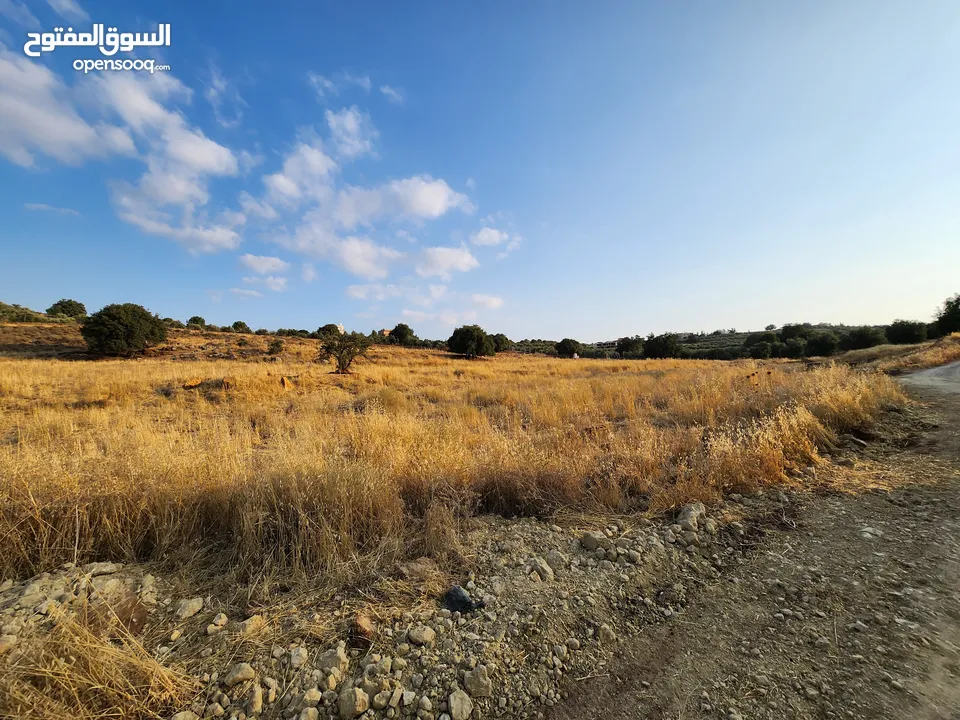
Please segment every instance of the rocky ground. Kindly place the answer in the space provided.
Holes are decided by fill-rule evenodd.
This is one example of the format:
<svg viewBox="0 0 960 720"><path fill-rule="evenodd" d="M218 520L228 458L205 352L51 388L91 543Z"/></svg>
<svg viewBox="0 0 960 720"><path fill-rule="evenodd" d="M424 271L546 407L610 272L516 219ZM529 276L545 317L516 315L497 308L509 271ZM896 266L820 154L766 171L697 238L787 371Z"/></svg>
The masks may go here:
<svg viewBox="0 0 960 720"><path fill-rule="evenodd" d="M194 595L180 577L165 577L148 567L94 563L0 584L0 672L26 660L32 638L76 608L108 615L137 635L155 659L185 668L196 680L194 696L167 714L175 718L407 718L462 720L469 718L726 718L889 717L960 718L960 438L960 398L920 390L929 406L892 416L881 431L845 437L830 465L806 469L802 484L822 487L818 493L773 489L748 497L730 495L724 505L708 511L697 503L660 522L634 518L559 517L551 521L481 518L473 521L460 552L469 571L451 578L425 558L398 568L397 581L442 589L456 581L478 608L445 608L434 591L427 603L398 608L298 601L296 605L245 607L216 594ZM837 491L846 483L884 488L856 496ZM331 632L312 632L306 618Z"/></svg>

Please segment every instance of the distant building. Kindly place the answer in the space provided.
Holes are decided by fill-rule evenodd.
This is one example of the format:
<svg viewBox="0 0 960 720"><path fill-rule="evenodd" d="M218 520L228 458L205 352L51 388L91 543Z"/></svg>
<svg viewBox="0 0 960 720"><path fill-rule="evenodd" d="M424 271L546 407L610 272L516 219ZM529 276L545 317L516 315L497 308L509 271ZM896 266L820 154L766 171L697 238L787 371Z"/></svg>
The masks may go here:
<svg viewBox="0 0 960 720"><path fill-rule="evenodd" d="M385 329L381 329L380 332L381 336L386 337L390 335L391 334L391 330Z"/></svg>
<svg viewBox="0 0 960 720"><path fill-rule="evenodd" d="M611 341L603 341L594 343L594 347L598 349L609 350L615 350L617 346L618 342L616 339Z"/></svg>
<svg viewBox="0 0 960 720"><path fill-rule="evenodd" d="M339 330L340 334L345 334L345 328L343 324L337 324L337 329Z"/></svg>

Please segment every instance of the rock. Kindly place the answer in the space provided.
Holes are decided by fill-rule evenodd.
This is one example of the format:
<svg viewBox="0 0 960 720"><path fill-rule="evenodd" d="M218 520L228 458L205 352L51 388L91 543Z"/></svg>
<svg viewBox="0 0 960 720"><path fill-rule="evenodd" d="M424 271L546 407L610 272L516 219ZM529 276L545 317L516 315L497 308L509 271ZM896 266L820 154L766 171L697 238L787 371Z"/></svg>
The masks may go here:
<svg viewBox="0 0 960 720"><path fill-rule="evenodd" d="M435 562L431 559L426 557L422 557L415 560L404 563L399 566L399 572L405 579L412 580L424 580L440 572Z"/></svg>
<svg viewBox="0 0 960 720"><path fill-rule="evenodd" d="M319 713L317 709L312 707L310 708L305 708L297 715L298 720L319 720Z"/></svg>
<svg viewBox="0 0 960 720"><path fill-rule="evenodd" d="M850 445L861 448L867 448L868 443L852 434L844 434L839 437L839 441L843 444Z"/></svg>
<svg viewBox="0 0 960 720"><path fill-rule="evenodd" d="M266 626L266 622L262 615L256 614L239 623L239 632L243 635L253 635L259 632Z"/></svg>
<svg viewBox="0 0 960 720"><path fill-rule="evenodd" d="M247 701L247 714L251 716L259 715L262 711L263 705L263 690L259 683L254 683L251 688Z"/></svg>
<svg viewBox="0 0 960 720"><path fill-rule="evenodd" d="M601 642L606 643L613 643L616 639L616 633L606 624L602 624L598 630L598 637Z"/></svg>
<svg viewBox="0 0 960 720"><path fill-rule="evenodd" d="M222 628L228 623L228 616L221 612L216 615L212 621L212 625Z"/></svg>
<svg viewBox="0 0 960 720"><path fill-rule="evenodd" d="M349 688L341 692L338 699L338 707L339 715L342 720L351 720L357 717L366 711L370 705L368 695L362 690L358 688Z"/></svg>
<svg viewBox="0 0 960 720"><path fill-rule="evenodd" d="M170 720L200 720L198 715L193 712L188 710L189 711L185 711L179 712L173 715Z"/></svg>
<svg viewBox="0 0 960 720"><path fill-rule="evenodd" d="M14 648L18 642L18 639L16 635L8 634L0 635L0 657Z"/></svg>
<svg viewBox="0 0 960 720"><path fill-rule="evenodd" d="M389 690L384 690L375 695L372 700L372 708L375 710L381 710L387 707L391 700L392 694Z"/></svg>
<svg viewBox="0 0 960 720"><path fill-rule="evenodd" d="M315 707L322 701L322 693L319 688L313 687L305 692L301 700L301 707Z"/></svg>
<svg viewBox="0 0 960 720"><path fill-rule="evenodd" d="M490 680L486 666L482 665L478 665L474 670L466 672L464 678L464 685L468 693L473 697L488 697L492 695L492 681Z"/></svg>
<svg viewBox="0 0 960 720"><path fill-rule="evenodd" d="M550 550L545 556L546 562L555 573L564 570L568 565L568 558L557 550Z"/></svg>
<svg viewBox="0 0 960 720"><path fill-rule="evenodd" d="M601 532L597 531L587 531L580 539L581 544L587 551L594 551L600 548L605 550L611 548L612 544L609 538Z"/></svg>
<svg viewBox="0 0 960 720"><path fill-rule="evenodd" d="M427 695L423 695L420 699L418 705L419 709L425 712L431 712L433 708L431 699Z"/></svg>
<svg viewBox="0 0 960 720"><path fill-rule="evenodd" d="M388 703L391 708L396 708L400 705L404 692L402 687L397 687L393 692L390 698Z"/></svg>
<svg viewBox="0 0 960 720"><path fill-rule="evenodd" d="M176 619L186 619L194 616L202 610L204 603L203 598L198 597L190 599L184 599L179 602L175 614Z"/></svg>
<svg viewBox="0 0 960 720"><path fill-rule="evenodd" d="M93 562L84 566L83 571L92 577L116 573L123 567L122 564L118 564L111 562Z"/></svg>
<svg viewBox="0 0 960 720"><path fill-rule="evenodd" d="M368 614L360 612L354 618L351 630L354 637L369 641L373 640L376 632L373 622Z"/></svg>
<svg viewBox="0 0 960 720"><path fill-rule="evenodd" d="M403 691L402 696L402 702L403 706L411 706L416 698L416 693L412 691Z"/></svg>
<svg viewBox="0 0 960 720"><path fill-rule="evenodd" d="M537 572L542 580L554 580L554 571L544 558L537 556L535 556L526 562L530 572Z"/></svg>
<svg viewBox="0 0 960 720"><path fill-rule="evenodd" d="M13 580L9 578L0 583L0 592L5 592L9 590L13 587Z"/></svg>
<svg viewBox="0 0 960 720"><path fill-rule="evenodd" d="M702 502L695 502L687 505L682 508L677 518L677 524L680 525L682 530L696 532L699 530L699 522L705 514L705 508Z"/></svg>
<svg viewBox="0 0 960 720"><path fill-rule="evenodd" d="M346 642L340 641L335 648L326 651L319 656L316 663L317 668L326 673L336 670L340 676L346 672L349 666L349 659L346 653Z"/></svg>
<svg viewBox="0 0 960 720"><path fill-rule="evenodd" d="M436 637L436 632L429 626L422 625L411 629L408 633L409 641L418 646L432 645Z"/></svg>
<svg viewBox="0 0 960 720"><path fill-rule="evenodd" d="M291 666L293 669L297 669L303 666L308 661L308 651L303 647L296 647L290 651L289 657Z"/></svg>
<svg viewBox="0 0 960 720"><path fill-rule="evenodd" d="M451 720L468 720L472 713L473 709L473 703L469 695L461 689L457 689L448 697L448 708Z"/></svg>
<svg viewBox="0 0 960 720"><path fill-rule="evenodd" d="M234 665L224 678L223 681L227 687L231 687L241 682L253 679L256 674L252 666L247 663L239 663Z"/></svg>
<svg viewBox="0 0 960 720"><path fill-rule="evenodd" d="M459 612L464 613L485 607L485 601L473 601L468 592L460 586L456 585L449 589L444 595L442 599L442 603L445 609L451 612Z"/></svg>

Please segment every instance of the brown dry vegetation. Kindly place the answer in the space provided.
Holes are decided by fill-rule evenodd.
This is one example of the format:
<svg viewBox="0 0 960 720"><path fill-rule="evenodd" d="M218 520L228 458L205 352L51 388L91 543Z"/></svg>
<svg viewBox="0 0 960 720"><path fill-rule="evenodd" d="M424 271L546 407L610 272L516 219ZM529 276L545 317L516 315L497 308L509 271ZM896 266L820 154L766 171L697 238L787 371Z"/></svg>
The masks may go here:
<svg viewBox="0 0 960 720"><path fill-rule="evenodd" d="M910 345L884 345L862 350L851 351L837 357L837 361L859 366L863 365L893 374L939 366L960 360L960 332L934 341Z"/></svg>
<svg viewBox="0 0 960 720"><path fill-rule="evenodd" d="M450 531L457 518L479 512L546 514L571 506L620 512L659 511L693 499L717 500L722 491L787 481L790 470L818 463L818 451L838 432L871 423L883 407L904 399L891 379L834 365L806 370L796 365L686 361L568 361L510 355L479 361L458 360L438 352L378 348L348 376L331 375L328 368L305 362L314 344L298 340L282 362L137 360L84 362L0 359L0 576L38 572L65 561L205 558L253 577L276 570L312 574L333 585L411 553L444 554L455 543ZM160 355L182 352L208 340L180 332ZM235 387L225 391L210 383L185 391L190 379L235 377ZM270 340L246 335L252 349ZM295 378L292 390L280 387L283 376Z"/></svg>

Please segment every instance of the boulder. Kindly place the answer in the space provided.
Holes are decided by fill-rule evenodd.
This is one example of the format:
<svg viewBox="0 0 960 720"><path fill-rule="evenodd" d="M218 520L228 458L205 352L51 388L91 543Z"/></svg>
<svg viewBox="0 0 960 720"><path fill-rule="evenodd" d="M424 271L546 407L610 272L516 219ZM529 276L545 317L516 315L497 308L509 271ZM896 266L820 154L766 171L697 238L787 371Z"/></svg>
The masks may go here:
<svg viewBox="0 0 960 720"><path fill-rule="evenodd" d="M472 714L473 708L473 703L469 695L461 689L457 689L448 697L448 709L452 720L468 720Z"/></svg>

